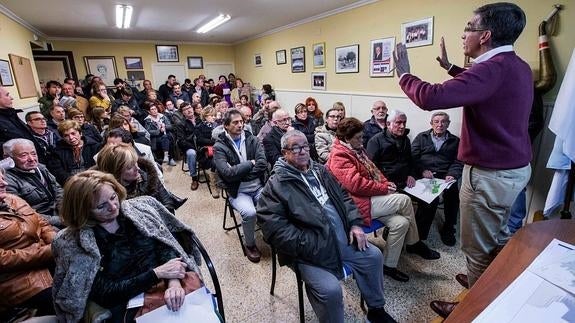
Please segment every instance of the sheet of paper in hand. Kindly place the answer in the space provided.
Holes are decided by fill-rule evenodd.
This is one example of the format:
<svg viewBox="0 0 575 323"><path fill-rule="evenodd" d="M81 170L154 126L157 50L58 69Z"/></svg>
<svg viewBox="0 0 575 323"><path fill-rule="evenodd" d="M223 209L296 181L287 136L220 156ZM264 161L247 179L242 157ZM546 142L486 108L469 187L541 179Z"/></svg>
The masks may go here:
<svg viewBox="0 0 575 323"><path fill-rule="evenodd" d="M446 180L433 178L434 179L423 178L416 181L416 185L411 188L405 187L403 190L404 192L424 201L429 204L439 196L444 190L448 188L453 184L458 181L454 180L448 182L444 181Z"/></svg>

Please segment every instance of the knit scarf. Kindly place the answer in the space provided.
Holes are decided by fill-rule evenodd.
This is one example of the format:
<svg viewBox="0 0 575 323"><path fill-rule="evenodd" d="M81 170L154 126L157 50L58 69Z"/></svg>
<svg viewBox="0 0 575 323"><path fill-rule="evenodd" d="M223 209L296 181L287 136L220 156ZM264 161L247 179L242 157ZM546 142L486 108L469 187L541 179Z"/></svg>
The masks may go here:
<svg viewBox="0 0 575 323"><path fill-rule="evenodd" d="M344 141L340 140L340 144L348 149L353 152L358 159L367 170L371 178L372 179L378 182L381 180L381 173L374 163L370 160L364 148L360 147L359 149L355 149L350 145Z"/></svg>

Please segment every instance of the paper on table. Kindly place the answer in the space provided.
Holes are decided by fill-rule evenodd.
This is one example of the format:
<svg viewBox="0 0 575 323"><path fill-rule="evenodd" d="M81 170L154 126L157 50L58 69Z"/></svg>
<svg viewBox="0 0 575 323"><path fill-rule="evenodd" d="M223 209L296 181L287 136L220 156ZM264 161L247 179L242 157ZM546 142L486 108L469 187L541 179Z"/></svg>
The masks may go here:
<svg viewBox="0 0 575 323"><path fill-rule="evenodd" d="M529 266L515 281L511 284L473 321L478 323L499 322L503 323L508 322L575 322L575 296L571 292L575 281L574 262L575 246L554 239Z"/></svg>
<svg viewBox="0 0 575 323"><path fill-rule="evenodd" d="M178 312L173 312L167 309L165 305L141 316L136 319L136 323L155 323L159 322L166 323L187 323L191 322L214 323L219 323L220 321L214 311L214 305L212 296L206 288L203 287L185 296L186 297L183 305Z"/></svg>
<svg viewBox="0 0 575 323"><path fill-rule="evenodd" d="M456 182L456 179L448 182L442 179L433 179L423 178L418 180L417 179L415 186L411 188L405 187L403 190L404 192L409 194L422 200L429 204L439 196L444 190L448 188ZM432 180L436 181L437 184L439 184L439 188L436 193L432 193Z"/></svg>

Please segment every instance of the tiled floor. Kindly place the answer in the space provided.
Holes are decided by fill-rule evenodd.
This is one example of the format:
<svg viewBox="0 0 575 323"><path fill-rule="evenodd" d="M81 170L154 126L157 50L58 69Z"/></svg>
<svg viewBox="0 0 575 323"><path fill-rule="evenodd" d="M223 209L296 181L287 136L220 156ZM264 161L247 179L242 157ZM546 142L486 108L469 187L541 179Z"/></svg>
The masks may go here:
<svg viewBox="0 0 575 323"><path fill-rule="evenodd" d="M298 322L297 289L293 272L285 267L279 268L274 297L269 294L271 279L271 267L270 248L261 240L261 234L257 234L257 243L263 255L259 264L253 264L244 257L235 231L225 232L222 228L224 202L223 198L213 199L209 194L206 184L201 184L197 191L190 191L191 178L181 171L180 163L174 167L165 166L164 174L167 187L180 197L188 197L189 201L177 211L176 215L192 227L206 248L216 268L222 289L226 322ZM434 224L427 243L442 254L440 260L426 261L417 256L403 253L398 268L410 276L410 281L406 283L398 282L385 277L386 310L400 322L428 322L437 317L427 304L434 299L450 300L455 298L463 288L455 281L454 276L465 269L464 258L458 246L452 247L445 247L438 238L437 230ZM359 291L353 280L343 282L346 322L358 322L365 321L365 316L359 306ZM305 309L306 322L317 322L315 315L306 297ZM382 239L371 236L370 240L381 247L383 243ZM204 265L203 275L207 280L209 275Z"/></svg>

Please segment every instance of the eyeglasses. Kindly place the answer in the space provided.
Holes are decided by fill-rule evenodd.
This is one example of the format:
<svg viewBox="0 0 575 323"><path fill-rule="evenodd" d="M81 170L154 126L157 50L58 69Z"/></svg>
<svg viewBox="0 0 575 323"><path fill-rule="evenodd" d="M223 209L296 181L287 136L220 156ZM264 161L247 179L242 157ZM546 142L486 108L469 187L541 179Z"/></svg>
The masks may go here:
<svg viewBox="0 0 575 323"><path fill-rule="evenodd" d="M489 30L481 27L477 27L467 26L464 28L464 32L479 32L486 31Z"/></svg>
<svg viewBox="0 0 575 323"><path fill-rule="evenodd" d="M39 117L35 118L32 118L31 121L45 121L47 120L43 117Z"/></svg>
<svg viewBox="0 0 575 323"><path fill-rule="evenodd" d="M302 152L302 150L306 152L309 152L310 150L310 146L308 145L304 145L306 146L295 146L290 148L286 148L286 150L290 151L295 154L298 154Z"/></svg>
<svg viewBox="0 0 575 323"><path fill-rule="evenodd" d="M331 119L342 119L342 116L338 115L328 115L327 117Z"/></svg>

